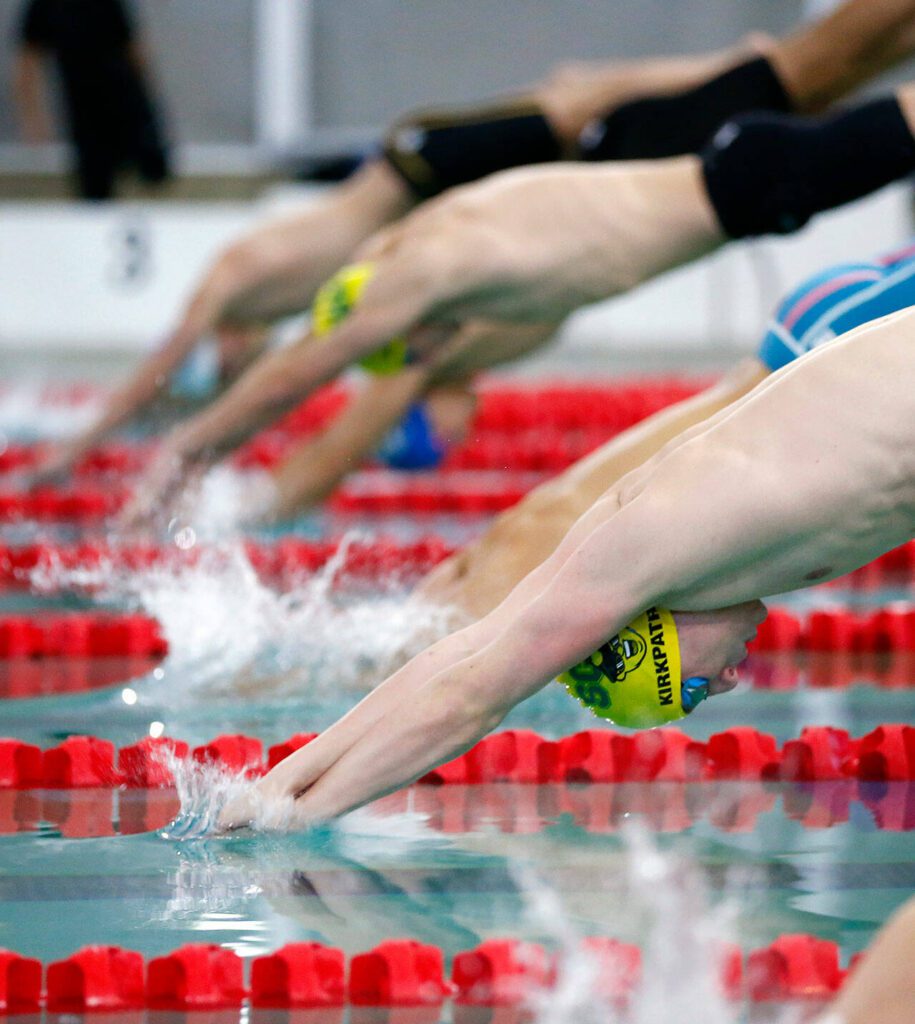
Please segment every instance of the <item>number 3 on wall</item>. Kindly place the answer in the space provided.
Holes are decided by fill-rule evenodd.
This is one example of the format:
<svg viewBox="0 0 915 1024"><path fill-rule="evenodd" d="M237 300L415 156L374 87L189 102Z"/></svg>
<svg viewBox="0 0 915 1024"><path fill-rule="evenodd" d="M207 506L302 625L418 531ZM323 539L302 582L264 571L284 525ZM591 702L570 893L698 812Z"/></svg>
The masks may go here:
<svg viewBox="0 0 915 1024"><path fill-rule="evenodd" d="M119 288L135 288L150 282L154 269L152 255L152 233L148 220L140 214L132 213L116 222L110 234L111 255L106 276L113 286Z"/></svg>

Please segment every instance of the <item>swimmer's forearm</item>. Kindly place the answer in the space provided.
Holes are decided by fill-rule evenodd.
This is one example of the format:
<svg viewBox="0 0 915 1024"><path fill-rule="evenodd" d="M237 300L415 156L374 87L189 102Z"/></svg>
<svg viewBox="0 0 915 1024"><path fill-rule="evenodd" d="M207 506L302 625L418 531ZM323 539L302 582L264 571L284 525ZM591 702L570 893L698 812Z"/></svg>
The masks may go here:
<svg viewBox="0 0 915 1024"><path fill-rule="evenodd" d="M420 367L411 367L398 374L375 379L353 397L342 411L323 432L302 442L275 470L274 479L277 496L271 514L276 518L285 518L326 498L346 474L358 468L363 461L378 445L385 435L400 419L421 390L428 374Z"/></svg>
<svg viewBox="0 0 915 1024"><path fill-rule="evenodd" d="M915 2L911 0L848 0L820 20L801 27L776 45L770 58L799 111L815 111L823 109L858 86L909 56L915 46Z"/></svg>
<svg viewBox="0 0 915 1024"><path fill-rule="evenodd" d="M112 432L129 421L156 399L164 391L172 375L192 348L192 340L177 332L166 344L149 355L131 377L110 395L102 415L79 439L75 444L81 454L99 443Z"/></svg>
<svg viewBox="0 0 915 1024"><path fill-rule="evenodd" d="M499 725L510 709L549 683L557 674L584 657L621 628L636 611L620 611L616 617L591 618L583 625L583 615L570 615L568 603L562 610L554 607L551 624L556 634L548 639L539 634L531 643L532 630L518 625L508 628L481 650L471 651L462 661L436 674L410 697L409 703L400 702L323 774L298 803L298 812L304 820L321 820L340 815L405 786L468 749Z"/></svg>
<svg viewBox="0 0 915 1024"><path fill-rule="evenodd" d="M478 622L440 640L419 654L364 698L352 709L311 743L293 754L268 773L258 786L265 794L294 795L300 793L358 742L375 730L386 717L398 717L431 678L457 664L486 642L486 627Z"/></svg>
<svg viewBox="0 0 915 1024"><path fill-rule="evenodd" d="M191 460L207 455L217 457L242 443L260 429L277 419L297 402L302 400L315 388L335 375L345 364L328 345L313 343L309 337L298 344L263 356L218 400L174 432L169 444L180 457Z"/></svg>
<svg viewBox="0 0 915 1024"><path fill-rule="evenodd" d="M297 802L297 814L305 821L323 820L343 814L411 783L432 769L464 752L499 724L508 708L502 701L493 700L491 690L481 686L476 672L479 656L473 656L432 678L409 701L394 708L333 764Z"/></svg>
<svg viewBox="0 0 915 1024"><path fill-rule="evenodd" d="M704 54L651 57L627 61L606 61L578 62L558 67L544 82L533 89L531 95L540 104L552 126L565 142L575 142L588 123L595 118L603 116L620 104L636 99L674 92L694 86L768 43L768 39L757 33L752 40L743 40L731 48Z"/></svg>

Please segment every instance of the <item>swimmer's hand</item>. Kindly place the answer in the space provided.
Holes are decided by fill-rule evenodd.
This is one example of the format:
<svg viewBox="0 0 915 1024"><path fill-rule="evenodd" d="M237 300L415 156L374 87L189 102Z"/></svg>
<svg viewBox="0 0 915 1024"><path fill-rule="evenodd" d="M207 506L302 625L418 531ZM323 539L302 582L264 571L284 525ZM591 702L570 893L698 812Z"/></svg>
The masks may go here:
<svg viewBox="0 0 915 1024"><path fill-rule="evenodd" d="M257 819L262 803L253 785L242 794L233 798L221 811L217 820L217 832L226 833L236 831L248 827Z"/></svg>
<svg viewBox="0 0 915 1024"><path fill-rule="evenodd" d="M299 815L293 795L273 773L269 774L229 801L219 814L217 820L217 830L222 833L232 832L254 825L260 829L281 830L303 827L307 822Z"/></svg>
<svg viewBox="0 0 915 1024"><path fill-rule="evenodd" d="M180 451L166 441L146 471L138 478L130 498L116 519L115 528L122 532L134 533L162 527L178 511L177 504L186 493L200 478L206 467L197 460L192 460L183 456Z"/></svg>
<svg viewBox="0 0 915 1024"><path fill-rule="evenodd" d="M22 488L28 490L35 490L40 488L58 486L64 483L83 453L83 447L69 441L56 443L47 450L38 466L25 474L19 481Z"/></svg>
<svg viewBox="0 0 915 1024"><path fill-rule="evenodd" d="M684 679L696 676L710 679L709 696L724 693L734 688L738 681L737 666L747 657L747 645L755 635L757 627L765 618L767 613L765 606L757 600L730 607L707 612L674 612L680 649L681 671Z"/></svg>

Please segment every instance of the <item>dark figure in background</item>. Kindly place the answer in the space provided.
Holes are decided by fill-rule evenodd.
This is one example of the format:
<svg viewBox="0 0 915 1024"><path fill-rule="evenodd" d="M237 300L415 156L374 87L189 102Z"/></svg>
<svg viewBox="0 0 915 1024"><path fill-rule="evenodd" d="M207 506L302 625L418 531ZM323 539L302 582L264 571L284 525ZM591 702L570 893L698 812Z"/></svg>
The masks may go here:
<svg viewBox="0 0 915 1024"><path fill-rule="evenodd" d="M53 57L58 71L69 138L75 150L75 173L80 194L87 199L99 200L112 198L118 172L131 167L147 183L161 183L169 176L168 153L157 112L146 81L145 63L134 26L122 0L27 0L19 28L16 88L24 135L29 142L43 142L49 138L47 110L43 89L46 58Z"/></svg>

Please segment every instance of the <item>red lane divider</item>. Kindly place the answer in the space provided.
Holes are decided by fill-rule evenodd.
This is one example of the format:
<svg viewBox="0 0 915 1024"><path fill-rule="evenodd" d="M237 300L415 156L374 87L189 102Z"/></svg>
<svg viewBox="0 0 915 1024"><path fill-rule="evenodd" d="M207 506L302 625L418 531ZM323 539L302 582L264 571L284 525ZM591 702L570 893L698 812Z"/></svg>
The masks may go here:
<svg viewBox="0 0 915 1024"><path fill-rule="evenodd" d="M531 488L544 479L544 475L511 471L494 475L494 479L480 481L480 474L469 474L459 471L440 471L419 476L383 472L362 474L360 479L344 483L328 501L328 509L339 515L490 515L511 507L523 498ZM0 491L0 524L29 521L41 523L72 523L84 526L99 524L119 511L129 498L130 492L126 487L90 488L76 485L63 490L47 489L32 491Z"/></svg>
<svg viewBox="0 0 915 1024"><path fill-rule="evenodd" d="M827 609L810 612L805 618L781 609L771 609L767 618L759 627L756 638L748 648L752 651L785 651L879 653L891 651L915 651L915 608L892 606L864 614L853 612L846 609ZM915 551L915 547L910 543L905 549Z"/></svg>
<svg viewBox="0 0 915 1024"><path fill-rule="evenodd" d="M427 536L406 543L383 537L367 542L347 542L343 548L341 540L313 541L288 538L269 544L246 542L245 553L263 581L282 587L294 585L310 575L323 569L333 559L339 560L339 577L374 582L392 578L410 578L424 574L453 553L455 546L436 536ZM111 545L100 543L70 545L34 544L0 547L0 587L29 587L36 573L41 574L43 587L53 587L56 572L64 575L80 571L104 574L132 573L158 568L178 570L196 565L209 557L215 566L227 553L199 546L185 552L172 545ZM78 585L68 579L63 583L69 590Z"/></svg>
<svg viewBox="0 0 915 1024"><path fill-rule="evenodd" d="M863 616L844 609L819 610L803 617L775 608L760 628L752 649L762 651L806 650L814 653L826 650L881 653L888 650L915 650L915 610L892 606ZM40 570L52 584L54 570L134 572L159 566L181 568L218 553L201 545L185 552L172 545L113 545L102 543L60 544L42 543L0 547L0 587L29 586L33 573ZM347 542L340 575L378 581L393 574L418 575L426 572L454 552L454 545L435 535L427 535L414 542L406 543L382 536L370 542ZM284 585L323 568L329 560L340 553L341 540L315 541L288 538L269 544L246 542L245 550L254 567L265 581ZM915 584L915 540L891 551L856 572L826 585L852 588ZM411 501L422 492L414 488ZM400 502L403 495L395 495L393 501ZM474 497L467 492L462 500Z"/></svg>
<svg viewBox="0 0 915 1024"><path fill-rule="evenodd" d="M75 657L80 658L131 657L163 657L168 651L157 620L141 614L113 614L90 612L81 613L52 614L37 616L24 614L0 616L0 658Z"/></svg>
<svg viewBox="0 0 915 1024"><path fill-rule="evenodd" d="M809 727L779 750L773 737L750 727L734 727L715 734L703 743L672 727L626 735L602 729L588 730L560 740L549 740L530 730L507 730L490 734L457 758L428 773L419 781L431 785L451 784L585 782L768 780L812 781L850 778L879 781L915 781L915 726L888 723L855 740L846 731L825 726ZM73 736L45 751L16 739L0 739L0 788L70 788L123 785L144 787L171 784L172 778L164 763L168 755L188 757L187 744L167 738L146 738L117 752L111 742L89 736ZM312 738L302 733L271 749L264 764L260 740L242 734L221 736L188 752L192 760L257 777Z"/></svg>
<svg viewBox="0 0 915 1024"><path fill-rule="evenodd" d="M73 523L84 525L100 522L120 509L129 494L125 489L106 489L82 487L74 487L66 490L44 489L31 492L0 492L0 523L33 520L38 522Z"/></svg>
<svg viewBox="0 0 915 1024"><path fill-rule="evenodd" d="M425 815L431 829L446 835L465 835L493 827L506 834L535 834L553 826L561 816L588 834L615 834L636 816L656 833L679 834L703 820L718 831L731 834L752 834L759 825L760 816L776 813L779 797L783 816L809 830L827 829L849 821L852 803L861 803L878 830L900 832L915 831L915 782L887 782L845 778L837 780L740 783L723 782L576 785L563 782L533 786L517 783L487 783L474 785L420 786L384 799L377 807L381 815L418 811ZM62 790L0 789L0 835L33 832L49 823L66 839L146 833L165 828L181 810L177 792L165 780L152 778L147 785L163 788L77 788Z"/></svg>
<svg viewBox="0 0 915 1024"><path fill-rule="evenodd" d="M536 991L554 987L565 960L541 945L512 938L490 939L454 957L450 976L446 975L444 954L439 947L409 939L391 939L347 961L342 950L312 942L292 943L252 961L246 985L243 960L233 950L213 944L190 944L146 962L140 953L115 946L86 946L68 958L48 964L7 951L0 951L0 1014L35 1011L43 1005L51 1012L136 1009L209 1010L238 1007L247 999L255 1007L408 1006L438 1006L450 998L459 1006L520 1006ZM722 990L731 997L755 1002L832 999L858 962L842 969L838 944L807 934L783 934L768 946L743 954L737 947L721 946L718 973ZM625 1001L640 986L643 954L638 946L603 937L584 938L573 957L591 956L599 965L597 997L613 1002Z"/></svg>
<svg viewBox="0 0 915 1024"><path fill-rule="evenodd" d="M585 385L559 382L524 386L484 385L466 442L449 453L445 466L457 469L520 469L557 472L612 436L669 405L692 396L708 382L673 378L649 378L630 381L609 380ZM262 433L240 451L236 461L242 466L272 467L287 453L291 444L328 424L348 403L351 393L347 388L332 384L315 394L268 431ZM107 473L132 474L143 468L153 450L149 444L113 443L90 452L77 467L77 475L84 477ZM10 446L0 453L0 474L32 468L41 462L42 446Z"/></svg>

